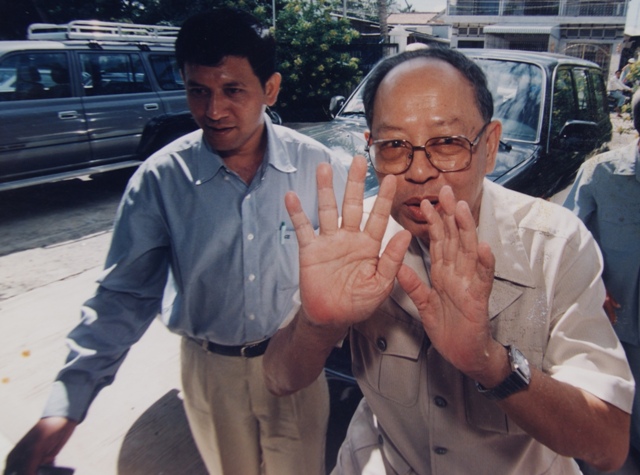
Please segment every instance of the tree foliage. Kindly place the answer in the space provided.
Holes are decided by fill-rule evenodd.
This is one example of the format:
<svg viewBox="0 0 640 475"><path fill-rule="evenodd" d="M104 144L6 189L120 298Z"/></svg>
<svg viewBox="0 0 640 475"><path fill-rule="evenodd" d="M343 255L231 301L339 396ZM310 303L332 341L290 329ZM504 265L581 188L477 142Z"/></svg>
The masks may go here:
<svg viewBox="0 0 640 475"><path fill-rule="evenodd" d="M283 85L279 98L279 109L287 120L287 114L305 104L318 108L328 107L329 99L335 95L345 95L361 80L361 74L357 58L353 57L347 47L358 35L346 19L333 16L332 12L335 8L336 1L317 0L312 3L301 0L291 0L278 12L275 35L278 43L280 70L283 76Z"/></svg>
<svg viewBox="0 0 640 475"><path fill-rule="evenodd" d="M318 110L326 109L332 95L347 95L361 78L358 62L347 47L358 35L346 19L334 16L331 12L341 12L342 0L276 0L277 21L274 32L278 43L279 70L283 77L283 87L276 106L286 120L289 116L297 118L296 110L312 107ZM252 13L266 25L272 25L272 0L155 0L43 0L0 0L6 6L4 23L0 23L0 39L25 39L27 26L31 23L42 22L63 24L76 19L90 19L149 24L160 24L180 26L186 18L198 12L224 6L239 8ZM368 4L373 2L366 1L357 3Z"/></svg>

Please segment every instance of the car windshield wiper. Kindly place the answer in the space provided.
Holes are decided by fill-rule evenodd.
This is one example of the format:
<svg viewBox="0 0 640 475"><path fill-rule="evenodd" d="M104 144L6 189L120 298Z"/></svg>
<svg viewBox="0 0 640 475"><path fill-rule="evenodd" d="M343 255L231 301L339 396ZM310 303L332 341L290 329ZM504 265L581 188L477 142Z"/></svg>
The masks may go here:
<svg viewBox="0 0 640 475"><path fill-rule="evenodd" d="M508 152L511 151L512 147L512 145L502 140L500 140L499 144L499 148L500 150Z"/></svg>
<svg viewBox="0 0 640 475"><path fill-rule="evenodd" d="M365 115L364 111L359 111L353 110L355 111L346 111L341 113L340 116L342 117L349 116L349 117L353 116L360 117L364 117Z"/></svg>

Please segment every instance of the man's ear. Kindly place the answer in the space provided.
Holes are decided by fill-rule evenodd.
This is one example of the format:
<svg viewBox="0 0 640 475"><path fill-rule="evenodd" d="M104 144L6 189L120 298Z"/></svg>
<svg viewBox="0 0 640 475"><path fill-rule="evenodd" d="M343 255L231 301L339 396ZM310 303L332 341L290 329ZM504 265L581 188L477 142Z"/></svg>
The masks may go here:
<svg viewBox="0 0 640 475"><path fill-rule="evenodd" d="M364 138L368 145L370 140L371 135L370 130L366 130L364 133Z"/></svg>
<svg viewBox="0 0 640 475"><path fill-rule="evenodd" d="M281 84L282 77L280 73L276 72L266 81L264 89L265 91L265 102L267 106L273 106L277 99L279 92Z"/></svg>
<svg viewBox="0 0 640 475"><path fill-rule="evenodd" d="M492 172L495 166L498 151L502 132L502 124L498 120L494 120L488 125L485 133L487 137L487 142L485 174L488 174Z"/></svg>

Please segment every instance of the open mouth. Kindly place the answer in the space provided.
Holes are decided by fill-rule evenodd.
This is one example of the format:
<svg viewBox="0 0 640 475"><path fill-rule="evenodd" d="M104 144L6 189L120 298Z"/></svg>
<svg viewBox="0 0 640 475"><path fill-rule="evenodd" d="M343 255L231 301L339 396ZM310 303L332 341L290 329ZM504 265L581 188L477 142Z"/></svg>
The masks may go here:
<svg viewBox="0 0 640 475"><path fill-rule="evenodd" d="M439 202L438 198L413 198L406 201L405 204L410 207L415 207L419 208L421 204L422 201L427 200L430 202L433 207L437 206Z"/></svg>
<svg viewBox="0 0 640 475"><path fill-rule="evenodd" d="M413 198L406 201L405 204L410 213L413 220L417 222L426 222L426 221L420 207L421 202L425 199L428 199L432 206L436 207L439 202L437 198Z"/></svg>

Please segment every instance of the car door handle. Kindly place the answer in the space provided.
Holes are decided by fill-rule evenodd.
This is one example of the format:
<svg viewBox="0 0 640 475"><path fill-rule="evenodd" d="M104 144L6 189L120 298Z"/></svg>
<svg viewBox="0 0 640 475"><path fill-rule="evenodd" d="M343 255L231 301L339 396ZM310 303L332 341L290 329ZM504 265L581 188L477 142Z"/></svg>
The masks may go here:
<svg viewBox="0 0 640 475"><path fill-rule="evenodd" d="M152 111L157 110L159 109L159 105L156 103L147 103L149 104L144 104L144 109L148 111Z"/></svg>
<svg viewBox="0 0 640 475"><path fill-rule="evenodd" d="M64 120L78 119L79 115L77 111L62 111L58 113L58 115L59 119Z"/></svg>

